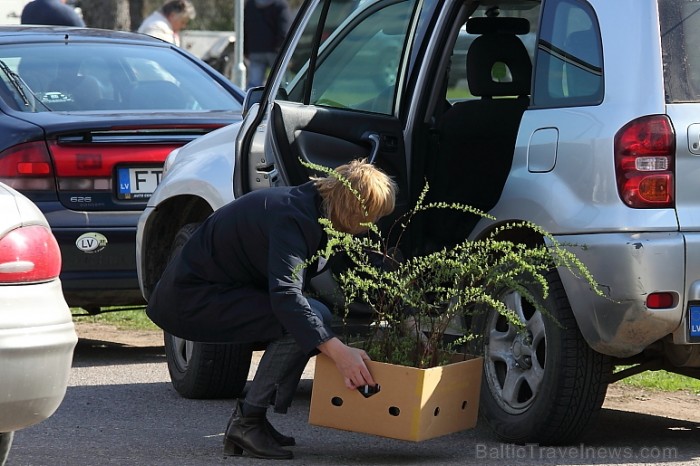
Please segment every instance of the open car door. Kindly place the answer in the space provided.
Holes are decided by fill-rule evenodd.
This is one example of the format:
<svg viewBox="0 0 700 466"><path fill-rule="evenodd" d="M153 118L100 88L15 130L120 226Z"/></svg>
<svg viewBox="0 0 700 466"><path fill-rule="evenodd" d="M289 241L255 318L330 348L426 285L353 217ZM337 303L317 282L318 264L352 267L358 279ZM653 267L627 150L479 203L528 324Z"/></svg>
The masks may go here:
<svg viewBox="0 0 700 466"><path fill-rule="evenodd" d="M234 189L237 196L251 190L278 185L296 185L306 182L314 173L300 162L305 161L333 168L354 159L367 158L394 178L400 188L396 213L401 212L408 202L407 168L402 120L398 117L403 72L407 58L417 0L311 0L300 13L290 34L288 49L279 58L258 108L253 107L239 135Z"/></svg>

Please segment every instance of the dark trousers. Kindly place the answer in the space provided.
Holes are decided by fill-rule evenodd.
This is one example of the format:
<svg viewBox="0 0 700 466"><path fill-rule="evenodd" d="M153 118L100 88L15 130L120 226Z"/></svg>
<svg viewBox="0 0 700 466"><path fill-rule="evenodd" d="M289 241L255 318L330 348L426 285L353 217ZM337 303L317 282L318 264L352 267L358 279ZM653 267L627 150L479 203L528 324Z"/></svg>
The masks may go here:
<svg viewBox="0 0 700 466"><path fill-rule="evenodd" d="M245 396L244 403L252 407L267 409L274 397L274 411L278 413L286 413L292 401L302 374L310 356L302 352L294 339L290 334L286 333L280 338L269 343L259 363L257 370ZM322 303L314 299L308 299L312 309L323 321L329 328L332 320L332 315L329 309Z"/></svg>

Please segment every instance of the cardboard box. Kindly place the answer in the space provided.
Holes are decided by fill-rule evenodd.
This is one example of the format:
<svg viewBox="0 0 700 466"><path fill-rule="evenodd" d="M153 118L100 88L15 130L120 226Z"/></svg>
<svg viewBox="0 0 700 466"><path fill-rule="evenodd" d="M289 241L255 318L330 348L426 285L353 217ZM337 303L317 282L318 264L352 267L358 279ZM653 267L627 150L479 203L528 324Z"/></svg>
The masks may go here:
<svg viewBox="0 0 700 466"><path fill-rule="evenodd" d="M421 441L475 427L477 420L483 358L473 358L442 366L426 369L422 369L370 361L368 367L380 389L378 393L365 397L359 391L346 388L341 376L332 360L325 355L317 355L309 419L310 424L410 441Z"/></svg>

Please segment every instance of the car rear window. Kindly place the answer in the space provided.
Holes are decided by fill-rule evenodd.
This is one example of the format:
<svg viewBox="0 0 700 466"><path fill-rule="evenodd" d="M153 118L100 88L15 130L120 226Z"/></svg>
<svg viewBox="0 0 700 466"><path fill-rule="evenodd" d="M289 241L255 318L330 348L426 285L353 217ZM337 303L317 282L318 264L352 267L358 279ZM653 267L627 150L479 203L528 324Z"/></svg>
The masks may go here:
<svg viewBox="0 0 700 466"><path fill-rule="evenodd" d="M238 110L242 107L234 96L193 61L169 48L138 46L123 44L45 44L6 46L0 49L0 95L15 110L31 112L60 111L121 110L130 111L153 110L197 111Z"/></svg>
<svg viewBox="0 0 700 466"><path fill-rule="evenodd" d="M667 103L700 102L700 47L700 3L696 0L658 0L661 36L664 65L664 72L666 99Z"/></svg>

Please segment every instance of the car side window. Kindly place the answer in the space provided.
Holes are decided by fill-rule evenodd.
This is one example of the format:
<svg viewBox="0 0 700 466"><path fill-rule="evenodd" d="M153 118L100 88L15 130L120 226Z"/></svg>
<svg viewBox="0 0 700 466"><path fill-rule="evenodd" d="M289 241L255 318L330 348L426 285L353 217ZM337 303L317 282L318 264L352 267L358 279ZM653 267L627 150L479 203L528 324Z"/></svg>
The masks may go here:
<svg viewBox="0 0 700 466"><path fill-rule="evenodd" d="M595 15L587 3L576 0L559 0L546 3L543 13L535 65L535 83L532 101L534 107L548 107L597 105L602 103L604 92L602 49L599 27Z"/></svg>
<svg viewBox="0 0 700 466"><path fill-rule="evenodd" d="M284 99L306 104L366 111L385 114L393 114L397 82L411 17L415 6L415 0L390 0L375 2L362 2L333 30L324 29L310 85L308 79L312 47L308 46L315 31L311 21L299 42L287 69L286 81L282 85Z"/></svg>

